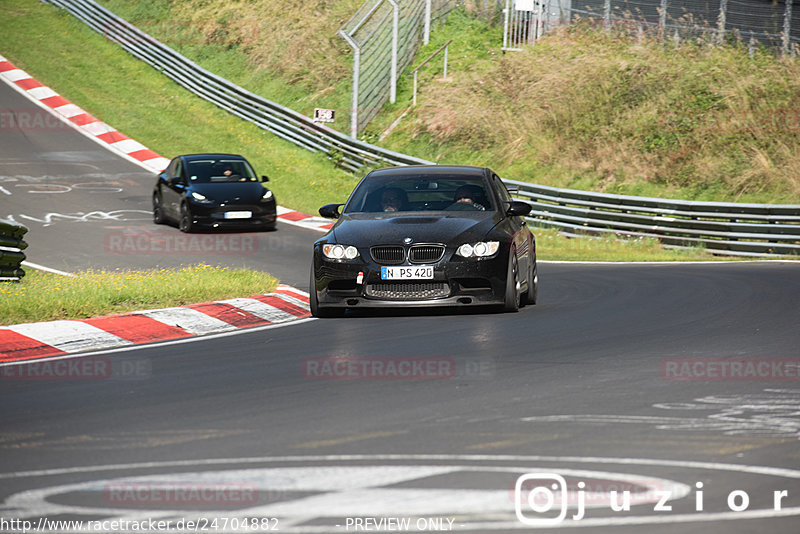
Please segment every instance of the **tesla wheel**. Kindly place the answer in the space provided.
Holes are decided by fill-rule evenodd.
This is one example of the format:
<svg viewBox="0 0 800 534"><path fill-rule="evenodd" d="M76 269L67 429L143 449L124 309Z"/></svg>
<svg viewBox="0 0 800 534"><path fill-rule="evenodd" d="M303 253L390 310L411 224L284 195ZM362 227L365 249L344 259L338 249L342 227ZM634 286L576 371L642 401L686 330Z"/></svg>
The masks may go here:
<svg viewBox="0 0 800 534"><path fill-rule="evenodd" d="M324 308L319 306L314 275L313 266L312 268L310 277L309 292L309 300L311 315L318 318L324 318L339 317L343 315L343 310L336 308Z"/></svg>
<svg viewBox="0 0 800 534"><path fill-rule="evenodd" d="M154 193L153 198L153 222L156 224L165 224L165 219L161 202L160 196L156 193Z"/></svg>
<svg viewBox="0 0 800 534"><path fill-rule="evenodd" d="M507 312L515 312L519 310L521 300L518 263L515 250L512 246L509 253L509 262L506 280L506 286L503 310Z"/></svg>
<svg viewBox="0 0 800 534"><path fill-rule="evenodd" d="M181 204L179 227L180 231L185 233L189 233L194 230L194 226L192 216L190 211L186 204Z"/></svg>
<svg viewBox="0 0 800 534"><path fill-rule="evenodd" d="M529 261L528 276L527 281L528 285L527 290L523 296L523 303L527 305L536 305L538 294L538 276L535 256L529 255Z"/></svg>

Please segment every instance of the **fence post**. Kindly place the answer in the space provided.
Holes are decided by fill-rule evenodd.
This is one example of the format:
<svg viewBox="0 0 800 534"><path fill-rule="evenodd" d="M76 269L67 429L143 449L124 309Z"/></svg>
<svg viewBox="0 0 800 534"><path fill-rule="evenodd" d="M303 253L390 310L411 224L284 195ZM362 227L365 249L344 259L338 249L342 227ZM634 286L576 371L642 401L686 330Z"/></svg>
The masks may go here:
<svg viewBox="0 0 800 534"><path fill-rule="evenodd" d="M786 0L786 4L784 17L783 38L783 54L787 56L790 52L791 46L791 27L792 5L793 0Z"/></svg>
<svg viewBox="0 0 800 534"><path fill-rule="evenodd" d="M503 11L504 15L504 25L503 44L502 49L505 50L508 46L509 26L510 8L509 4L510 0L506 0L505 7Z"/></svg>
<svg viewBox="0 0 800 534"><path fill-rule="evenodd" d="M350 35L340 29L338 32L353 50L353 72L352 77L353 79L352 86L350 120L350 137L357 138L358 132L358 110L359 100L358 96L359 84L360 60L360 47Z"/></svg>
<svg viewBox="0 0 800 534"><path fill-rule="evenodd" d="M429 44L430 31L431 15L431 4L432 0L426 0L425 5L425 19L424 23L423 44L425 45Z"/></svg>
<svg viewBox="0 0 800 534"><path fill-rule="evenodd" d="M390 103L396 103L397 72L398 54L399 28L399 5L397 0L388 0L392 7L393 12L392 23L392 34L390 76Z"/></svg>
<svg viewBox="0 0 800 534"><path fill-rule="evenodd" d="M663 38L665 33L666 23L668 4L668 0L661 0L659 15L659 19L658 34L659 39Z"/></svg>
<svg viewBox="0 0 800 534"><path fill-rule="evenodd" d="M725 38L726 19L727 9L728 0L720 0L720 7L718 19L718 27L719 31L718 38L718 42L720 43L724 42Z"/></svg>
<svg viewBox="0 0 800 534"><path fill-rule="evenodd" d="M604 0L604 5L603 24L605 29L610 28L610 20L611 4L611 0Z"/></svg>

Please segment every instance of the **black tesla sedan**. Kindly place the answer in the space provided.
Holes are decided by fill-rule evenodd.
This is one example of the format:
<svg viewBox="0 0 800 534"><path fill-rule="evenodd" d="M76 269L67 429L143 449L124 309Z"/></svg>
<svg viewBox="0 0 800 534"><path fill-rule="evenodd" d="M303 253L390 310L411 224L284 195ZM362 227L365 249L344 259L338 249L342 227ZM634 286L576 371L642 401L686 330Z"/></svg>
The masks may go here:
<svg viewBox="0 0 800 534"><path fill-rule="evenodd" d="M153 218L156 225L175 220L182 232L191 232L200 227L212 228L275 229L276 221L276 201L272 192L266 185L268 179L265 175L259 178L247 160L240 155L222 154L194 154L175 157L157 179L153 194Z"/></svg>
<svg viewBox="0 0 800 534"><path fill-rule="evenodd" d="M522 217L532 209L526 203L512 200L507 189L496 173L487 168L439 165L396 167L372 171L358 184L346 203L326 205L319 209L321 216L338 220L327 234L315 242L310 285L311 314L318 317L339 315L347 308L409 306L452 306L497 305L507 311L516 311L522 303L536 304L537 278L535 239Z"/></svg>

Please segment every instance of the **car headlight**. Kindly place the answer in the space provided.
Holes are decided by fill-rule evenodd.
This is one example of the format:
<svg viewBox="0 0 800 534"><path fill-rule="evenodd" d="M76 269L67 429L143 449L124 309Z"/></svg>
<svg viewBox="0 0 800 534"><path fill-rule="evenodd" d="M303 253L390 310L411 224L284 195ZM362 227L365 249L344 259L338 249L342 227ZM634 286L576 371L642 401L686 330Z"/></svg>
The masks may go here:
<svg viewBox="0 0 800 534"><path fill-rule="evenodd" d="M212 202L207 197L197 192L192 192L191 194L192 198L200 202L205 202L203 203Z"/></svg>
<svg viewBox="0 0 800 534"><path fill-rule="evenodd" d="M352 260L358 257L359 253L356 247L352 246L337 244L326 244L321 247L326 258L334 260Z"/></svg>
<svg viewBox="0 0 800 534"><path fill-rule="evenodd" d="M488 242L480 242L472 244L464 244L458 247L456 254L465 258L477 257L479 258L492 256L497 253L499 246L499 241L490 241Z"/></svg>
<svg viewBox="0 0 800 534"><path fill-rule="evenodd" d="M273 193L271 190L267 189L263 194L261 198L262 201L267 201L273 198Z"/></svg>

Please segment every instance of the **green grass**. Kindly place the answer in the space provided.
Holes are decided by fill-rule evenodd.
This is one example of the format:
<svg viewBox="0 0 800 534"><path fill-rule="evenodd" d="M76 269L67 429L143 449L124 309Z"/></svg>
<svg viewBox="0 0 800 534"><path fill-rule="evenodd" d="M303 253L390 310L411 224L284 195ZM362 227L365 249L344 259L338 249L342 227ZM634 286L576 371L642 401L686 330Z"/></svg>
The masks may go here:
<svg viewBox="0 0 800 534"><path fill-rule="evenodd" d="M457 11L434 37L424 53L453 38L447 81L436 75L441 68L436 60L420 85L418 104L383 142L388 148L443 163L464 163L490 166L506 178L554 186L626 194L683 199L767 203L800 203L800 130L797 126L797 103L800 99L800 60L778 57L762 49L749 59L746 48L737 44L716 46L703 42L685 42L677 49L651 37L642 40L619 31L606 32L590 25L575 25L555 31L522 52L500 53L500 30ZM376 136L409 106L411 95L405 84L396 104L370 126L370 135Z"/></svg>
<svg viewBox="0 0 800 534"><path fill-rule="evenodd" d="M635 195L700 200L782 203L800 203L800 131L797 127L796 101L800 100L800 62L759 49L751 60L745 43L731 41L723 45L687 40L678 45L613 29L607 32L591 25L576 25L553 32L523 52L502 53L502 26L481 19L481 2L469 2L449 15L445 26L434 25L431 41L399 78L397 104L387 106L360 137L374 143L411 104L411 69L450 38L448 80L441 80L441 55L420 72L419 106L406 114L392 134L379 143L388 148L438 162L486 165L508 178L548 185ZM207 68L277 102L310 116L313 107L333 107L342 119L333 126L347 132L351 52L335 31L361 6L361 0L322 3L311 0L253 0L233 3L226 0L149 0L145 3L103 0L109 8L147 30Z"/></svg>
<svg viewBox="0 0 800 534"><path fill-rule="evenodd" d="M88 271L76 273L76 278L28 269L20 283L0 283L0 324L5 325L63 319L79 319L138 310L176 306L267 293L277 286L277 280L265 273L244 269L233 269L202 264L184 268L135 271Z"/></svg>
<svg viewBox="0 0 800 534"><path fill-rule="evenodd" d="M6 0L0 10L4 28L0 35L0 53L16 65L105 122L168 158L187 153L218 151L244 154L261 174L266 174L280 204L313 214L323 204L345 200L357 181L356 177L331 165L324 155L312 153L285 141L225 112L190 93L64 12L32 0Z"/></svg>
<svg viewBox="0 0 800 534"><path fill-rule="evenodd" d="M735 257L714 256L701 247L664 248L656 238L644 237L621 239L611 235L599 237L581 237L577 238L567 237L552 229L533 229L536 239L538 260L623 262L638 261L661 262L700 261L720 261L740 259Z"/></svg>

